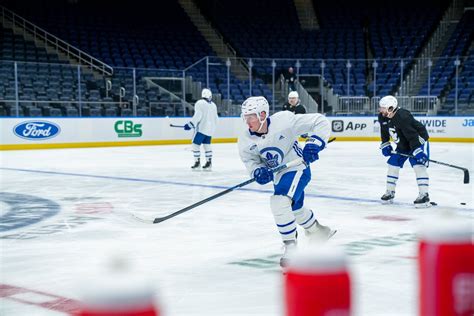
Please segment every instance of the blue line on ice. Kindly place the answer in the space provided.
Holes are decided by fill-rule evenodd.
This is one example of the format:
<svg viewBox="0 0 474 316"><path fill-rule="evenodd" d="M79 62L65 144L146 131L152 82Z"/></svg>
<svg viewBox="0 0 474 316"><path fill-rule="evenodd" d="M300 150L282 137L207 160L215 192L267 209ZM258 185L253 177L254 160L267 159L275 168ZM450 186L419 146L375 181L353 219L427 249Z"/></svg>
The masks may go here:
<svg viewBox="0 0 474 316"><path fill-rule="evenodd" d="M231 186L223 186L199 184L164 180L157 180L136 178L107 176L61 172L60 172L26 169L10 168L0 168L2 170L19 171L24 172L48 174L56 175L71 176L93 178L126 181L130 181L148 183L170 184L184 186L197 187L221 189L227 189ZM311 197L338 200L357 202L373 203L380 204L380 200L336 196L330 195L324 195L308 193L304 192L306 197ZM244 188L239 188L238 191L246 191L262 193L273 193L273 190L263 190ZM394 202L395 205L413 206L411 203L407 203ZM465 209L457 208L455 209L473 211L473 209Z"/></svg>

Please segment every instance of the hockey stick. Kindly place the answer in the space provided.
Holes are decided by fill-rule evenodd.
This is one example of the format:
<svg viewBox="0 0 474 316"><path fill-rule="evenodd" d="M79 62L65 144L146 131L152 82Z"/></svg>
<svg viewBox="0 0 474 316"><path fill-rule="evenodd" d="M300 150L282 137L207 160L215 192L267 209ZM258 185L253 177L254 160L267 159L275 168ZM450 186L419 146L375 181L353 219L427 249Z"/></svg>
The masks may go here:
<svg viewBox="0 0 474 316"><path fill-rule="evenodd" d="M252 183L255 182L255 178L253 178L220 192L205 199L195 203L182 209L163 217L159 217L155 218L152 222L153 224L160 223L171 218L188 211L196 207L206 203L226 194ZM274 173L293 167L297 166L305 162L300 158L299 158L277 167L270 170ZM139 220L144 221L136 216Z"/></svg>
<svg viewBox="0 0 474 316"><path fill-rule="evenodd" d="M336 140L336 137L332 137L334 138L330 138L327 142L328 144L331 143ZM301 139L305 140L309 138L310 137L306 134L302 136L301 137L300 135Z"/></svg>
<svg viewBox="0 0 474 316"><path fill-rule="evenodd" d="M459 169L463 171L464 173L464 178L463 182L464 184L468 184L470 181L469 170L466 168L465 168L458 166L452 165L447 163L441 162L434 160L428 159L428 161L434 163L442 165L453 168ZM397 154L405 157L412 158L416 158L412 155L410 155L396 152L392 152L393 154Z"/></svg>
<svg viewBox="0 0 474 316"><path fill-rule="evenodd" d="M166 116L165 118L167 121L170 127L183 128L184 128L184 125L178 125L172 124L169 116Z"/></svg>

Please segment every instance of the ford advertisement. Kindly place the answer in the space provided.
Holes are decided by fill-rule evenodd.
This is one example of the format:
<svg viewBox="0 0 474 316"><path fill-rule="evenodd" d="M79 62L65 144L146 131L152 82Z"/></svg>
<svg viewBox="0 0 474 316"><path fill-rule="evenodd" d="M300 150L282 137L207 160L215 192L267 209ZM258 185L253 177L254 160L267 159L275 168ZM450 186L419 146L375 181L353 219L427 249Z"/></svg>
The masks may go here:
<svg viewBox="0 0 474 316"><path fill-rule="evenodd" d="M31 121L23 122L13 127L13 131L15 135L21 138L29 140L44 140L52 138L56 136L60 133L61 129L57 124L46 121L39 120L35 121Z"/></svg>

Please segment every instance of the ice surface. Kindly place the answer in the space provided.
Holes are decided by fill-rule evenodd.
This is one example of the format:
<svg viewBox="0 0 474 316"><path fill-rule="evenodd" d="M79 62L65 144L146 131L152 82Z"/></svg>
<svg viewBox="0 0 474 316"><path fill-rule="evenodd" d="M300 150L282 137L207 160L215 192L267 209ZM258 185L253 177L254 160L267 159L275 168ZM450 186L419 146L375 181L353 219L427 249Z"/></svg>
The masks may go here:
<svg viewBox="0 0 474 316"><path fill-rule="evenodd" d="M132 212L149 219L171 213L246 180L248 176L238 155L236 144L214 144L213 172L191 172L192 153L186 145L168 146L17 151L0 151L1 167L0 285L0 315L62 315L81 298L81 282L101 270L107 257L112 253L123 252L138 269L152 281L157 290L156 297L165 315L283 315L282 276L278 266L281 243L269 207L272 185L251 184L162 223L154 225L141 223L130 216ZM411 204L418 195L414 173L408 163L401 172L394 205L381 205L378 200L385 190L386 163L375 142L335 142L330 145L312 166L313 179L306 190L306 205L312 208L320 222L339 230L330 242L335 247L342 247L348 255L352 277L355 315L417 315L416 233L419 221L445 209L473 222L473 184L464 184L462 171L434 164L429 167L431 197L439 206L427 209L415 209ZM431 155L433 159L473 169L473 144L431 143ZM41 304L42 295L65 299L57 304ZM5 285L23 290L14 295Z"/></svg>

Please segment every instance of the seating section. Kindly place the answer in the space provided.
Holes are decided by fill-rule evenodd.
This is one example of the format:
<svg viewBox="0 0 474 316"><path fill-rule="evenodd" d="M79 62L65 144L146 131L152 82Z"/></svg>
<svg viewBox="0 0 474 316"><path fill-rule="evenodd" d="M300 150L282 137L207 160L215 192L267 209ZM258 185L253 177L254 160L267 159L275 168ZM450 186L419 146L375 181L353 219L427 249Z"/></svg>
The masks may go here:
<svg viewBox="0 0 474 316"><path fill-rule="evenodd" d="M336 58L342 61L327 62L325 76L329 83L333 84L338 93L344 93L343 88L338 85L345 83L346 73L346 60L357 58L362 59L366 58L363 42L363 34L361 29L353 27L359 23L348 11L333 20L330 16L336 12L329 8L321 8L322 29L318 31L301 30L293 0L278 1L264 0L245 0L228 3L224 6L212 0L198 0L199 4L207 18L220 30L227 41L235 48L239 55L251 58L254 63L254 71L257 76L269 78L272 72L272 58L276 58L276 75L283 73L291 66L296 67L296 58L300 61L300 74L320 74L321 70L319 58ZM354 62L351 71L352 83L365 84L365 77L363 63ZM358 89L351 94L364 93L362 89Z"/></svg>
<svg viewBox="0 0 474 316"><path fill-rule="evenodd" d="M26 6L22 6L20 2L13 1L11 5L13 10L22 16L62 39L110 65L118 67L155 68L166 69L181 69L207 55L214 55L213 51L176 1L167 1L160 11L152 3L145 1L126 1L117 5L89 0L81 0L74 4L67 1L57 0L50 0L46 6L33 2Z"/></svg>
<svg viewBox="0 0 474 316"><path fill-rule="evenodd" d="M366 95L366 87L368 74L365 62L361 60L368 58L365 44L364 31L362 26L364 19L364 13L359 6L341 1L335 0L326 2L312 1L321 25L316 44L324 54L318 54L318 58L323 58L326 64L325 71L325 78L332 86L336 94L343 96L362 96ZM349 88L347 84L349 81Z"/></svg>
<svg viewBox="0 0 474 316"><path fill-rule="evenodd" d="M0 99L4 101L4 115L16 115L16 110L12 110L16 98L15 91L15 73L13 61L22 61L17 63L17 72L19 97L22 113L27 116L64 116L68 114L78 116L77 109L75 113L60 104L59 101L71 101L75 99L77 78L75 81L73 67L59 60L57 54L48 52L44 49L40 49L32 41L25 41L22 36L13 34L10 29L0 28L0 61ZM85 87L88 77L84 77L84 92L86 91ZM85 100L88 95L84 95Z"/></svg>
<svg viewBox="0 0 474 316"><path fill-rule="evenodd" d="M21 1L5 0L7 7L51 33L113 67L114 76L104 77L73 65L6 28L0 28L0 115L17 115L11 110L16 98L13 61L17 61L19 97L22 115L35 116L117 116L130 114L130 106L134 92L139 97L137 115L184 115L182 107L177 100L181 97L183 69L187 68L185 75L236 103L240 103L250 95L264 95L272 103L272 61L276 62L277 77L291 66L302 75L319 75L324 70L325 83L334 89L334 93L343 96L379 96L395 92L400 84L401 75L409 72L414 60L428 40L449 2L442 0L435 5L427 1L387 0L381 8L375 8L366 1L351 3L342 0L312 1L321 28L317 30L301 30L293 0L242 0L223 3L215 0L195 0L198 6L211 23L240 56L253 61L252 78L239 78L228 72L225 63L219 59L176 0L167 1L159 11L150 3L142 0L126 1L116 6L90 0L73 1L51 0L46 7L41 1L23 5ZM443 52L443 57L436 61L432 70L430 93L445 100L446 105L442 113L453 114L455 93L454 87L455 69L452 56L469 56L461 58L458 98L462 110L473 102L473 65L472 48L474 19L472 10L465 12ZM206 74L205 56L209 56L209 78ZM418 95L426 95L428 87L425 83ZM372 57L379 63L375 71L372 66ZM376 88L374 92L374 70L376 77ZM323 60L326 67L320 68Z"/></svg>
<svg viewBox="0 0 474 316"><path fill-rule="evenodd" d="M212 0L199 0L198 2L207 16L241 56L248 56L254 59L267 58L263 61L254 60L256 74L272 73L271 58L277 58L277 73L281 73L291 66L295 67L295 60L300 59L300 74L321 74L320 58L325 60L324 77L338 95L359 96L393 93L400 83L400 59L403 59L406 72L410 69L413 59L420 50L429 35L434 29L444 7L434 7L425 1L415 5L407 1L388 1L381 9L368 9L374 5L337 0L326 2L313 1L314 6L319 20L320 30L306 31L300 28L293 0L276 2L269 0L244 0L223 6ZM369 58L367 52L369 48L374 58L379 59L380 66L377 70L377 91L373 91L371 64L360 60ZM428 4L431 10L425 10Z"/></svg>
<svg viewBox="0 0 474 316"><path fill-rule="evenodd" d="M458 90L457 94L458 100L458 114L465 114L474 115L474 50L471 49L467 58L465 59L460 67L460 71L458 83ZM453 74L447 86L448 90L445 95L446 100L445 101L444 106L440 114L455 114L455 99L456 95L455 82L455 78Z"/></svg>
<svg viewBox="0 0 474 316"><path fill-rule="evenodd" d="M16 116L15 74L13 60L17 62L18 95L20 108L20 115L31 116L51 116L55 117L87 115L91 113L95 116L112 116L121 115L122 110L117 101L117 97L107 96L103 77L96 78L89 70L82 68L78 73L78 67L59 59L57 53L49 53L43 48L39 48L31 41L27 41L20 35L14 34L10 29L0 28L0 35L3 39L0 43L1 54L0 69L0 98L1 114L8 116ZM78 107L81 100L82 108ZM93 108L92 113L87 109Z"/></svg>
<svg viewBox="0 0 474 316"><path fill-rule="evenodd" d="M142 1L139 7L132 2L111 7L110 4L84 0L74 4L58 0L51 0L46 7L34 2L25 7L16 2L9 3L8 7L27 19L76 47L114 67L114 76L97 80L89 75L83 75L84 85L81 90L87 94L83 100L118 102L121 87L126 88L126 94L121 100L125 102L132 102L133 91L137 92L141 105L149 105L153 102L153 109L147 108L144 113L158 115L183 115L183 109L168 101L170 97L167 92L161 101L161 92L154 88L149 87L143 77L148 76L152 77L169 76L181 79L182 72L145 71L144 69L183 69L205 56L214 56L213 51L186 15L177 2L173 1L166 4L166 10L155 10L151 3ZM202 79L202 69L197 67L188 71L186 75ZM105 80L112 81L112 89L106 99ZM133 78L132 67L136 68L136 87L133 86ZM76 97L77 91L73 84L72 94ZM101 112L104 116L106 106L101 105ZM26 61L20 55L16 61ZM118 113L121 108L116 107Z"/></svg>
<svg viewBox="0 0 474 316"><path fill-rule="evenodd" d="M409 11L405 8L401 8L395 3L389 3L387 8L381 9L373 9L372 14L375 18L371 19L369 28L370 40L370 44L374 57L377 61L378 65L377 72L377 90L373 92L373 85L369 85L368 90L371 95L383 95L394 93L401 81L402 63L403 61L403 74L407 74L413 65L414 57L416 57L431 34L434 30L438 21L441 16L441 8L426 10L426 7L417 7L414 5Z"/></svg>
<svg viewBox="0 0 474 316"><path fill-rule="evenodd" d="M457 25L446 46L442 53L441 58L434 60L431 75L430 95L433 95L445 98L444 106L441 112L443 114L452 114L454 111L454 106L456 93L455 88L455 80L456 68L455 64L456 56L468 56L464 61L462 57L459 59L461 63L459 70L460 79L458 83L458 101L461 105L461 109L474 105L474 96L473 92L474 82L473 69L474 57L473 59L474 49L472 43L474 39L474 11L470 10L465 12ZM418 94L421 95L428 95L428 79Z"/></svg>

